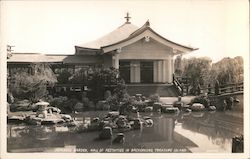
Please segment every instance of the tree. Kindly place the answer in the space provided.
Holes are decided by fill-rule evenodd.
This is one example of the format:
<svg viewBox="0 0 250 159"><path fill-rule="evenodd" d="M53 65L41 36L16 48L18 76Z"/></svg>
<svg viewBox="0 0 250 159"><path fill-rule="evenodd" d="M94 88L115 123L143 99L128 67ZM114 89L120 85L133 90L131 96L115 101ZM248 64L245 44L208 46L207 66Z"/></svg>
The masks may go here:
<svg viewBox="0 0 250 159"><path fill-rule="evenodd" d="M243 82L243 58L239 56L238 57L232 58L226 57L228 58L224 58L218 62L213 64L211 69L210 76L210 80L211 82L215 80L216 79L219 81L220 85Z"/></svg>
<svg viewBox="0 0 250 159"><path fill-rule="evenodd" d="M32 101L32 102L36 102L40 99L45 97L48 93L47 92L47 86L51 87L57 82L57 78L48 64L41 63L31 64L32 73L31 74L27 72L23 71L19 71L10 76L10 81L8 90L15 98L22 99L28 99Z"/></svg>
<svg viewBox="0 0 250 159"><path fill-rule="evenodd" d="M85 67L81 68L75 69L75 71L69 78L69 83L80 84L81 84L81 83L86 85L87 84L87 80L88 74L87 68L83 68Z"/></svg>
<svg viewBox="0 0 250 159"><path fill-rule="evenodd" d="M182 65L183 60L182 62L182 56L177 56L174 62L175 74L175 75L180 76L181 76L183 72L183 67L182 69L183 63Z"/></svg>
<svg viewBox="0 0 250 159"><path fill-rule="evenodd" d="M123 93L125 84L123 80L119 76L119 72L117 69L111 68L95 68L92 73L88 75L88 87L90 88L91 92L91 97L95 103L96 102L104 99L104 92L107 90L109 90L115 94L116 94L118 100L120 99Z"/></svg>
<svg viewBox="0 0 250 159"><path fill-rule="evenodd" d="M69 83L69 79L72 75L67 69L63 69L60 73L58 73L57 79L58 83L63 83L61 84Z"/></svg>
<svg viewBox="0 0 250 159"><path fill-rule="evenodd" d="M219 61L215 63L212 63L212 60L206 57L198 58L182 59L179 57L176 58L175 64L177 68L175 72L180 73L181 71L181 76L183 77L187 76L190 80L189 82L192 87L191 92L196 90L196 89L199 83L202 87L206 86L205 87L209 85L213 87L214 86L215 86L216 81L220 86L223 85L234 83L238 83L243 82L243 77L244 73L243 68L243 58L240 56L236 56L238 57L232 58L226 57Z"/></svg>
<svg viewBox="0 0 250 159"><path fill-rule="evenodd" d="M202 58L197 58L185 59L184 64L183 76L186 76L190 78L190 82L191 86L195 87L196 86L199 84L202 85L206 85L207 83L207 81L211 67L212 60L210 58L204 57Z"/></svg>

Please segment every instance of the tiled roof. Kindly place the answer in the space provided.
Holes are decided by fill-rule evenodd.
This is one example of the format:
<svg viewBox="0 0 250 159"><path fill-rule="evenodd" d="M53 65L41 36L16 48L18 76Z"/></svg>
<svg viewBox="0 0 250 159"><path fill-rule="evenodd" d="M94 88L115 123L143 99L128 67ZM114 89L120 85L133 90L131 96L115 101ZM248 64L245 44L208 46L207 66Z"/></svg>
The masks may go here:
<svg viewBox="0 0 250 159"><path fill-rule="evenodd" d="M22 63L25 62L29 63L42 62L61 62L68 56L66 55L46 55L38 53L12 53L10 57L7 61L8 62L18 62Z"/></svg>
<svg viewBox="0 0 250 159"><path fill-rule="evenodd" d="M69 55L71 56L66 56L68 57L64 58L63 63L68 64L95 64L100 62L100 60L97 56L87 55L81 56L83 55Z"/></svg>
<svg viewBox="0 0 250 159"><path fill-rule="evenodd" d="M183 47L192 51L195 50L199 49L179 44L169 40L163 37L159 34L157 33L151 28L150 27L149 21L147 21L143 26L139 28L136 26L130 23L126 23L119 27L115 30L104 36L94 41L80 45L75 46L78 47L88 49L100 49L118 44L133 38L144 32L144 31L148 29L149 30L166 41L178 46Z"/></svg>
<svg viewBox="0 0 250 159"><path fill-rule="evenodd" d="M85 64L94 63L98 62L98 58L95 56L86 56L76 55L52 55L46 54L48 55L37 53L12 53L10 58L6 61L9 63L38 63L43 62L56 63L75 64Z"/></svg>
<svg viewBox="0 0 250 159"><path fill-rule="evenodd" d="M117 42L118 43L114 43L110 45L104 46L102 48L111 46L116 45L123 42L133 38L137 36L147 30L149 30L155 34L156 35L160 37L166 41L176 45L182 47L189 49L193 51L193 50L197 50L199 48L195 48L183 45L169 40L165 38L159 34L154 31L150 26L150 24L148 20L142 27L136 30L132 33L126 38L122 40Z"/></svg>
<svg viewBox="0 0 250 159"><path fill-rule="evenodd" d="M132 33L138 29L138 27L130 23L124 23L124 24L113 31L102 37L94 41L80 45L76 45L79 47L94 49L100 49L101 47L113 44L123 40L129 37L131 33Z"/></svg>

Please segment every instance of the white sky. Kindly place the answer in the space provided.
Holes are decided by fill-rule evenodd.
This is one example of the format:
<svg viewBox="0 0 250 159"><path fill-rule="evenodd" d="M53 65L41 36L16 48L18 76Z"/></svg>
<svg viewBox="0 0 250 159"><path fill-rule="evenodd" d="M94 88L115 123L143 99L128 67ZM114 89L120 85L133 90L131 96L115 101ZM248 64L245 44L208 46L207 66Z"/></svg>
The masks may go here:
<svg viewBox="0 0 250 159"><path fill-rule="evenodd" d="M235 56L244 56L249 53L249 41L248 37L249 33L249 19L248 0L180 0L176 1L172 0L156 0L152 1L148 0L140 0L134 1L130 0L96 1L85 0L71 1L62 1L58 0L50 1L1 1L1 25L4 44L15 45L14 52L27 52L53 54L74 54L74 46L80 44L94 40L114 30L125 22L124 15L128 11L132 17L131 22L139 27L141 26L149 19L152 28L161 35L168 39L181 44L188 45L199 48L199 50L191 53L187 56L207 56L213 59L213 61L217 61L226 56L234 57Z"/></svg>

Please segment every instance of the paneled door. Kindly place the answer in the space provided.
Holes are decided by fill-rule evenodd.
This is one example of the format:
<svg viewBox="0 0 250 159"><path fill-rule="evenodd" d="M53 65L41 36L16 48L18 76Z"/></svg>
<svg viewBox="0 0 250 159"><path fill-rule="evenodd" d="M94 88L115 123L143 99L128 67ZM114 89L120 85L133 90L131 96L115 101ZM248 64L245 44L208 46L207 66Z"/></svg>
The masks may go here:
<svg viewBox="0 0 250 159"><path fill-rule="evenodd" d="M151 62L146 61L148 62L142 62L140 63L141 79L141 83L153 83L153 62L149 61Z"/></svg>

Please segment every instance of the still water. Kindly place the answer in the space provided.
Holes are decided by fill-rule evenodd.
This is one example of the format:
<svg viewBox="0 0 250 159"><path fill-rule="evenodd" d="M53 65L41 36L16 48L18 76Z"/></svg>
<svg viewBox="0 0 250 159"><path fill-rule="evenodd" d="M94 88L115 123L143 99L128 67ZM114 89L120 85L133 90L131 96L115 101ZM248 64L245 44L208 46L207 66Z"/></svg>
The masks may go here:
<svg viewBox="0 0 250 159"><path fill-rule="evenodd" d="M125 138L124 144L114 144L109 140L97 140L99 133L98 131L77 133L74 127L68 127L64 125L39 126L20 124L8 124L7 129L7 146L8 152L123 152L127 149L131 152L180 152L214 152L212 153L221 152L231 152L232 141L232 137L243 133L243 123L242 118L234 117L224 112L194 112L190 113L181 113L177 115L173 115L156 113L141 113L140 116L149 116L153 119L154 123L152 127L144 127L143 129L124 132ZM100 111L96 112L86 112L79 114L71 114L75 119L79 123L89 122L94 117L98 116L101 118L108 112ZM116 137L116 132L112 134Z"/></svg>

